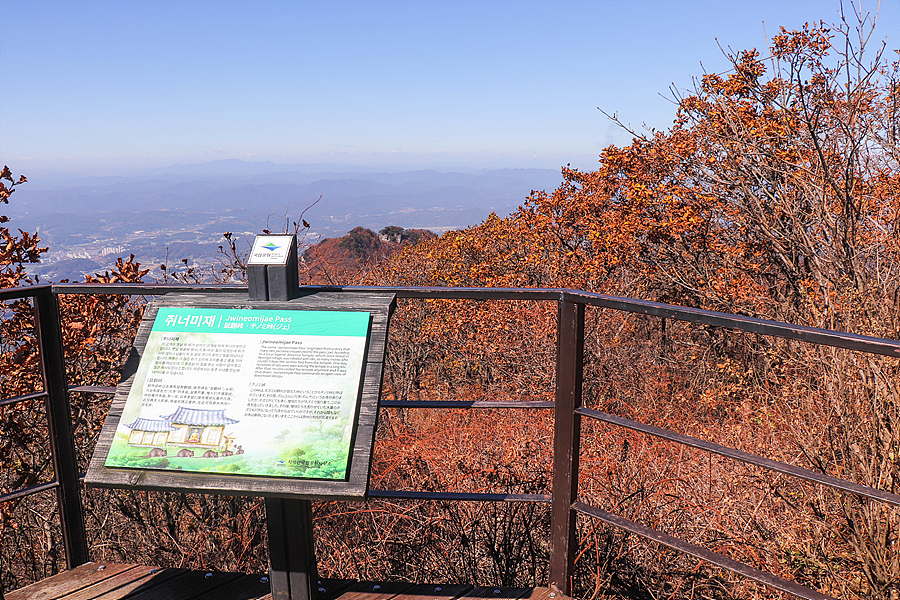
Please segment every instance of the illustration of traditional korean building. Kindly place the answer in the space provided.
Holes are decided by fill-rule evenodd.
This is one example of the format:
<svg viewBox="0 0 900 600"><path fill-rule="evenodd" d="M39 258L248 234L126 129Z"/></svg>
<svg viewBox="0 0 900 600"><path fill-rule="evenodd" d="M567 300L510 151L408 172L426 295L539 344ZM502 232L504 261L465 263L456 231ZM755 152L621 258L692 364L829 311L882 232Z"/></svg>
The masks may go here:
<svg viewBox="0 0 900 600"><path fill-rule="evenodd" d="M166 444L169 439L170 434L174 429L169 420L157 420L139 418L130 424L125 425L131 429L128 439L128 444L132 446L154 446L161 447Z"/></svg>
<svg viewBox="0 0 900 600"><path fill-rule="evenodd" d="M170 423L171 429L167 443L186 446L217 447L222 440L225 426L239 422L224 415L225 409L206 410L178 407L175 413L161 417Z"/></svg>

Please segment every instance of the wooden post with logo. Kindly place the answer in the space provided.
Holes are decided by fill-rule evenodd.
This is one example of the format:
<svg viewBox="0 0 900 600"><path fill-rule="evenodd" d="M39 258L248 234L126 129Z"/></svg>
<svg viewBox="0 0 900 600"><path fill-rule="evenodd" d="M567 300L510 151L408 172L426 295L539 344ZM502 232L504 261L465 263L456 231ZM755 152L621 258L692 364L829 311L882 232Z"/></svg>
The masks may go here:
<svg viewBox="0 0 900 600"><path fill-rule="evenodd" d="M260 235L255 238L248 261L247 268L249 299L281 301L291 300L299 295L299 277L296 235Z"/></svg>

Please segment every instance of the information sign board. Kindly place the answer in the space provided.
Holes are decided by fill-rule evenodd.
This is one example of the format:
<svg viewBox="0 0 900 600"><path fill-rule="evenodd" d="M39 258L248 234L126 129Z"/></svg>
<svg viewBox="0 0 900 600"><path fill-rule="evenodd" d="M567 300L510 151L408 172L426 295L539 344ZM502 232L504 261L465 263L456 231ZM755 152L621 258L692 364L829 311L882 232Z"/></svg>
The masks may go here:
<svg viewBox="0 0 900 600"><path fill-rule="evenodd" d="M346 476L370 316L369 312L223 309L168 307L158 310L107 459L105 466L343 480Z"/></svg>
<svg viewBox="0 0 900 600"><path fill-rule="evenodd" d="M319 293L289 301L257 303L239 302L232 294L212 294L204 298L183 294L150 303L84 481L95 486L232 493L289 498L362 498L367 489L387 324L394 303L393 294L360 295L351 299L336 293Z"/></svg>

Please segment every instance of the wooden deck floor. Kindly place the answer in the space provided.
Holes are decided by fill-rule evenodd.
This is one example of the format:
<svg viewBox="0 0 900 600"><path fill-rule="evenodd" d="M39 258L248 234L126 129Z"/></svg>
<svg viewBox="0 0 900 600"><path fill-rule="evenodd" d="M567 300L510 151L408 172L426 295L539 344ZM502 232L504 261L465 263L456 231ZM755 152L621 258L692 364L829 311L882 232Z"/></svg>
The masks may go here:
<svg viewBox="0 0 900 600"><path fill-rule="evenodd" d="M39 582L4 594L6 600L170 600L272 600L267 576L157 568L139 565L88 563ZM454 600L464 598L506 600L566 600L565 596L555 594L546 588L504 588L463 585L414 584L361 582L342 580L324 580L320 582L320 600Z"/></svg>

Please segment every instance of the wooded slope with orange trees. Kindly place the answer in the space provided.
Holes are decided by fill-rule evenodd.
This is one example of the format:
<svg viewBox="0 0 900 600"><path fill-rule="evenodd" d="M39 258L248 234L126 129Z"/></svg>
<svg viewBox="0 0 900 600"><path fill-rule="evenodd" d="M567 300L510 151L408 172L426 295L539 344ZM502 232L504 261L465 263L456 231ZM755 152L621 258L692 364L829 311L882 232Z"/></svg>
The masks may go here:
<svg viewBox="0 0 900 600"><path fill-rule="evenodd" d="M397 226L384 227L378 234L364 227L356 227L342 237L321 240L302 251L300 258L301 264L301 281L306 284L323 285L345 285L373 270L382 262L405 246L415 243L422 239L434 238L435 234L427 230L415 229L407 229Z"/></svg>
<svg viewBox="0 0 900 600"><path fill-rule="evenodd" d="M893 338L900 336L900 86L897 55L870 41L869 21L811 26L773 36L768 56L755 50L733 53L730 72L704 75L690 92L677 95L678 116L669 130L637 134L629 146L604 149L595 172L563 169L563 183L552 193L534 192L516 213L409 248L372 277L371 283L462 286L570 287ZM586 354L586 405L894 492L900 491L900 371L895 360L597 310L589 312L591 349ZM840 597L895 598L900 591L900 516L895 509L810 486L612 428L587 425L590 440L584 447L582 493L600 506ZM405 343L387 376L397 394L533 395L552 381L553 313L528 304L422 303L399 312L394 324ZM677 596L689 589L712 595L719 579L689 559L663 552L592 524L584 529L582 565L604 582L602 589L658 589ZM518 428L546 434L547 422L511 420L491 424L493 429ZM745 583L729 588L733 594L769 594Z"/></svg>

